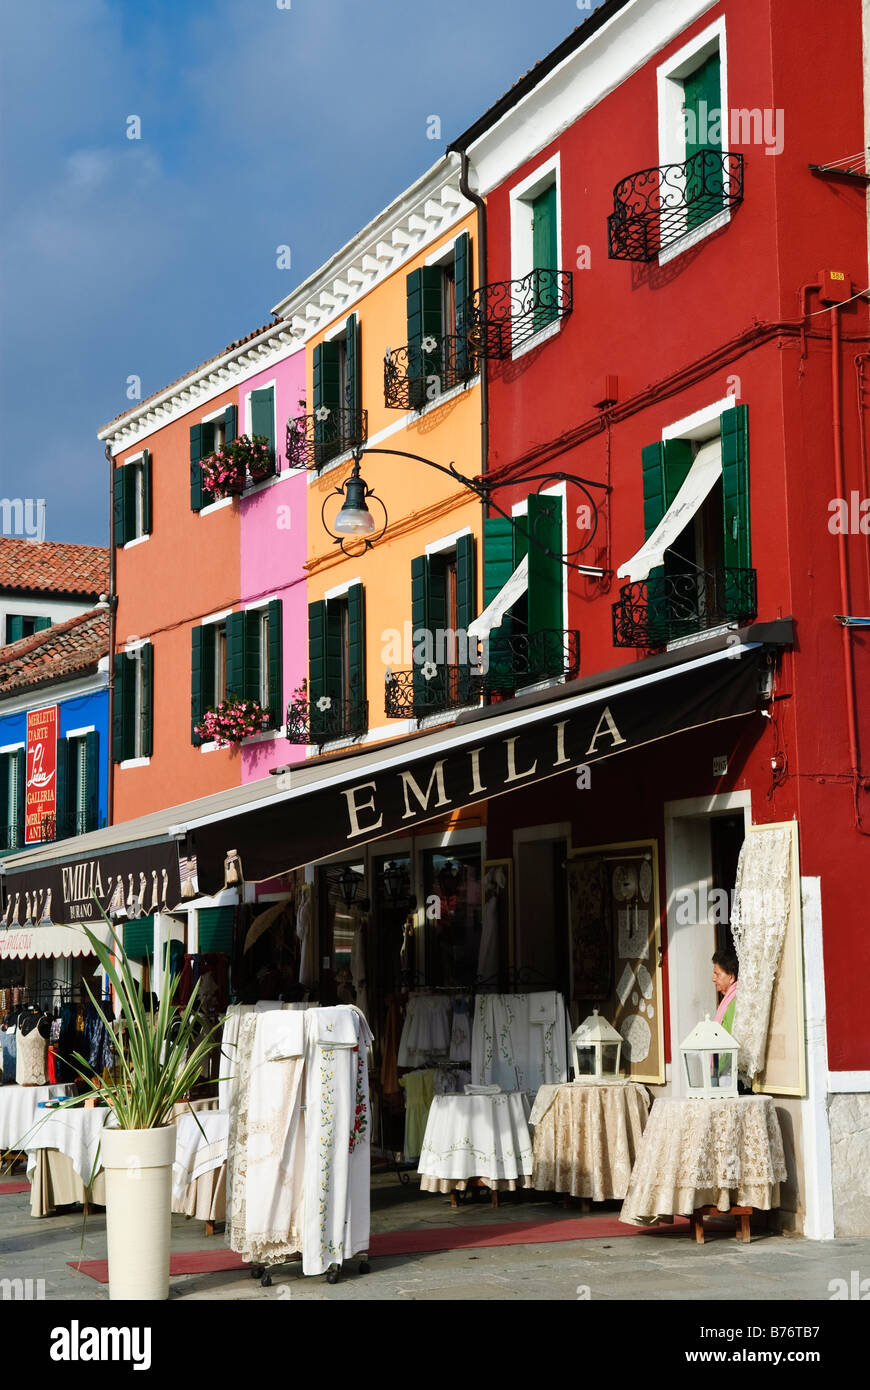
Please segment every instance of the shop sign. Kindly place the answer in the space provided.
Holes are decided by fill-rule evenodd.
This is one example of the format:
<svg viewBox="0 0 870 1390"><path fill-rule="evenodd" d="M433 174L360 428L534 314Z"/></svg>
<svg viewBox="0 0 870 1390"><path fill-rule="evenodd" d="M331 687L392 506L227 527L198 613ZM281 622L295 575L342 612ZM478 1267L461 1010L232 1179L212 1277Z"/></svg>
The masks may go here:
<svg viewBox="0 0 870 1390"><path fill-rule="evenodd" d="M26 743L25 840L25 844L36 844L55 836L47 832L46 821L52 825L56 811L56 781L58 718L58 705L27 713Z"/></svg>

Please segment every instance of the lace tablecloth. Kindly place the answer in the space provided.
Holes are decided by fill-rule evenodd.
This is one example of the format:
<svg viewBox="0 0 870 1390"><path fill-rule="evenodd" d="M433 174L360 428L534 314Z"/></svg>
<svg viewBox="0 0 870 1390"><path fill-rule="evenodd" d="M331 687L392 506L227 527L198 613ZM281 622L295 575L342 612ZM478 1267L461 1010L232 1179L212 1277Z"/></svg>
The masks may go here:
<svg viewBox="0 0 870 1390"><path fill-rule="evenodd" d="M436 1095L431 1104L418 1167L422 1191L445 1192L466 1188L475 1177L492 1189L514 1189L519 1186L531 1187L533 1155L528 1119L530 1108L525 1092L505 1092L495 1095Z"/></svg>
<svg viewBox="0 0 870 1390"><path fill-rule="evenodd" d="M11 1084L0 1086L0 1153L10 1150L24 1150L29 1146L22 1141L29 1137L36 1121L47 1112L38 1108L38 1102L53 1098L64 1098L72 1094L72 1086L65 1084L27 1087Z"/></svg>
<svg viewBox="0 0 870 1390"><path fill-rule="evenodd" d="M644 1087L630 1082L623 1085L568 1084L541 1088L532 1111L531 1122L535 1126L533 1184L536 1189L557 1192L594 1200L623 1199L626 1195L636 1155L647 1120L649 1097Z"/></svg>
<svg viewBox="0 0 870 1390"><path fill-rule="evenodd" d="M229 1124L229 1112L210 1110L191 1114L183 1114L176 1119L176 1155L173 1167L173 1210L184 1210L187 1198L186 1189L197 1179L225 1165L227 1156Z"/></svg>
<svg viewBox="0 0 870 1390"><path fill-rule="evenodd" d="M781 1132L772 1097L756 1095L712 1100L659 1098L655 1101L638 1152L619 1220L642 1226L678 1214L689 1216L695 1210L710 1205L726 1212L733 1204L767 1210L779 1206L779 1185L787 1176Z"/></svg>

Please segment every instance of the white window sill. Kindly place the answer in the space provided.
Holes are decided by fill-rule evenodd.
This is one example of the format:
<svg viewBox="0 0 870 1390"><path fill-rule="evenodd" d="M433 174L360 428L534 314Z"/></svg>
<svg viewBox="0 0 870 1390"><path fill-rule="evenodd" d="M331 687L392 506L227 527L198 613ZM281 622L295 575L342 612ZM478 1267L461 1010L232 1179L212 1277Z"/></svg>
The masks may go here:
<svg viewBox="0 0 870 1390"><path fill-rule="evenodd" d="M203 516L211 514L225 508L230 507L235 499L233 495L220 499L201 508L198 515Z"/></svg>
<svg viewBox="0 0 870 1390"><path fill-rule="evenodd" d="M466 382L462 383L448 391L441 394L417 410L412 410L407 418L413 422L424 418L439 407L457 398L475 385L479 385L481 376L477 373L469 378ZM365 445L360 447L365 451Z"/></svg>
<svg viewBox="0 0 870 1390"><path fill-rule="evenodd" d="M731 219L731 208L727 207L714 216L706 220L697 227L686 233L664 251L659 253L658 260L659 266L663 266L693 247L714 233L727 225Z"/></svg>
<svg viewBox="0 0 870 1390"><path fill-rule="evenodd" d="M227 749L225 748L216 741L212 741L202 743L198 746L201 753L211 753L217 751L227 751Z"/></svg>
<svg viewBox="0 0 870 1390"><path fill-rule="evenodd" d="M511 360L515 361L542 345L557 335L561 330L564 316L559 316L544 328L540 330L520 347L512 351Z"/></svg>
<svg viewBox="0 0 870 1390"><path fill-rule="evenodd" d="M144 543L150 539L150 533L135 538L125 543L122 548L125 551L129 550Z"/></svg>
<svg viewBox="0 0 870 1390"><path fill-rule="evenodd" d="M302 471L288 468L246 488L242 496L242 500L259 495L270 488Z"/></svg>
<svg viewBox="0 0 870 1390"><path fill-rule="evenodd" d="M269 729L243 739L241 746L244 747L257 744L266 743L285 736L286 730L284 725L277 729Z"/></svg>
<svg viewBox="0 0 870 1390"><path fill-rule="evenodd" d="M151 757L142 757L124 760L118 765L121 770L125 770L135 768L142 767L150 765Z"/></svg>

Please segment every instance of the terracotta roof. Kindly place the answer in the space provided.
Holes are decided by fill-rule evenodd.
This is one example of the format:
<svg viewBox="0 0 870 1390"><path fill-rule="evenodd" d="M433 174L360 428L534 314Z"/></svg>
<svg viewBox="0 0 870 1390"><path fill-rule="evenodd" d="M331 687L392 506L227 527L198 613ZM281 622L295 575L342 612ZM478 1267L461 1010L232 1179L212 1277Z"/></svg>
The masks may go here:
<svg viewBox="0 0 870 1390"><path fill-rule="evenodd" d="M109 653L109 614L107 609L97 609L76 616L45 630L0 648L0 698L13 691L62 679L96 665L99 659Z"/></svg>
<svg viewBox="0 0 870 1390"><path fill-rule="evenodd" d="M73 544L7 538L0 538L0 591L47 592L98 597L109 589L109 548Z"/></svg>
<svg viewBox="0 0 870 1390"><path fill-rule="evenodd" d="M101 427L99 433L128 416L141 410L144 405L180 384L195 373L264 333L281 325L283 321L276 317L268 323L251 331L246 335L233 342L197 366L190 369L178 378L159 389L118 415Z"/></svg>

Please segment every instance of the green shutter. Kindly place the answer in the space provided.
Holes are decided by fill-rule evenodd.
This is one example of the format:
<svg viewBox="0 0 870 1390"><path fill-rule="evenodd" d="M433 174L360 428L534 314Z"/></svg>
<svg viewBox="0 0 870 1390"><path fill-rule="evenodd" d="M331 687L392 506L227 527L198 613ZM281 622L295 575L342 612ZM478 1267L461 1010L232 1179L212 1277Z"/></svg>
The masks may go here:
<svg viewBox="0 0 870 1390"><path fill-rule="evenodd" d="M281 599L270 600L268 607L268 665L269 687L268 694L269 706L272 711L271 727L280 728L284 721L283 698L283 605Z"/></svg>
<svg viewBox="0 0 870 1390"><path fill-rule="evenodd" d="M340 344L336 341L319 343L313 350L313 393L315 460L317 467L321 467L339 452L338 433L338 423L333 414L343 405L340 399ZM325 420L318 419L318 413L324 407L331 412Z"/></svg>
<svg viewBox="0 0 870 1390"><path fill-rule="evenodd" d="M533 271L554 271L559 269L557 206L557 189L554 183L532 201L533 261ZM535 301L542 297L544 302L535 308L534 331L539 331L555 320L557 312L552 291L550 277L535 277L539 281L535 286Z"/></svg>
<svg viewBox="0 0 870 1390"><path fill-rule="evenodd" d="M36 618L35 622L34 631L39 632L47 630L52 626L52 621L50 617L44 616Z"/></svg>
<svg viewBox="0 0 870 1390"><path fill-rule="evenodd" d="M190 427L190 485L191 509L197 512L201 510L203 506L202 472L199 465L204 451L203 427L200 423Z"/></svg>
<svg viewBox="0 0 870 1390"><path fill-rule="evenodd" d="M365 726L364 714L366 694L365 629L365 594L363 584L353 584L347 591L348 617L348 679L350 702L348 733L361 733Z"/></svg>
<svg viewBox="0 0 870 1390"><path fill-rule="evenodd" d="M238 435L238 407L234 404L230 404L225 407L224 416L225 444L229 444L235 441Z"/></svg>
<svg viewBox="0 0 870 1390"><path fill-rule="evenodd" d="M693 460L691 444L688 440L670 440L646 446L642 450L642 472L644 519L644 540L649 539L677 495L691 468ZM650 570L646 583L648 628L651 642L655 645L667 638L670 607L667 601L665 586L666 567L658 566Z"/></svg>
<svg viewBox="0 0 870 1390"><path fill-rule="evenodd" d="M318 701L327 694L326 651L327 603L321 600L311 603L308 608L309 660L308 693L310 726L313 736L323 724L323 718L317 707Z"/></svg>
<svg viewBox="0 0 870 1390"><path fill-rule="evenodd" d="M138 961L146 961L153 958L154 944L154 915L123 923L123 944L126 955Z"/></svg>
<svg viewBox="0 0 870 1390"><path fill-rule="evenodd" d="M117 653L114 658L113 707L112 734L112 757L114 762L118 763L124 760L126 755L124 749L124 696L125 686L128 681L128 663L123 653Z"/></svg>
<svg viewBox="0 0 870 1390"><path fill-rule="evenodd" d="M721 166L705 159L705 150L721 151L721 90L719 53L709 56L701 66L683 80L686 121L686 172L685 193L687 204L687 230L699 225L720 210L723 181Z"/></svg>
<svg viewBox="0 0 870 1390"><path fill-rule="evenodd" d="M142 497L143 501L142 510L143 519L142 530L142 535L150 535L152 531L152 475L151 456L149 450L144 450L141 466L142 474Z"/></svg>
<svg viewBox="0 0 870 1390"><path fill-rule="evenodd" d="M748 405L738 405L722 414L721 421L722 473L723 485L723 561L726 568L751 569L748 413Z"/></svg>
<svg viewBox="0 0 870 1390"><path fill-rule="evenodd" d="M441 377L442 317L442 289L443 279L440 266L428 266L410 272L407 277L406 292L408 347L408 371L409 401L412 408L421 409L428 399L428 377ZM436 344L435 351L423 353L422 346L423 337L432 337Z"/></svg>
<svg viewBox="0 0 870 1390"><path fill-rule="evenodd" d="M228 615L226 622L226 659L227 671L226 682L227 694L241 698L257 698L249 694L246 683L247 665L246 661L247 633L248 624L246 612L235 612Z"/></svg>
<svg viewBox="0 0 870 1390"><path fill-rule="evenodd" d="M70 757L70 742L65 738L58 738L56 746L55 803L56 839L66 838L71 832L71 823L74 822L76 801L74 784L75 778L75 759Z"/></svg>
<svg viewBox="0 0 870 1390"><path fill-rule="evenodd" d="M335 701L344 699L344 675L345 667L340 604L327 602L326 612L326 693Z"/></svg>
<svg viewBox="0 0 870 1390"><path fill-rule="evenodd" d="M139 534L137 527L137 504L140 481L140 470L138 464L128 464L122 468L124 492L125 532L125 541L129 541L137 538Z"/></svg>
<svg viewBox="0 0 870 1390"><path fill-rule="evenodd" d="M560 497L534 493L529 496L527 518L517 518L517 531L521 536L525 527L528 547L528 628L530 636L543 631L562 631L564 626L563 607L563 580L564 568L560 559L563 552L562 529L562 501ZM553 555L548 555L541 547L546 547ZM544 645L552 645L552 639L548 639Z"/></svg>
<svg viewBox="0 0 870 1390"><path fill-rule="evenodd" d="M431 641L428 645L433 662L438 654L436 633L446 629L446 563L441 555L414 557L411 570L412 610L412 644L415 649L425 633L431 634ZM438 677L426 682L422 674L424 663L415 659L413 677L415 702L419 707L419 713L424 713L427 707L437 708L438 689L443 689L444 675L439 671Z"/></svg>
<svg viewBox="0 0 870 1390"><path fill-rule="evenodd" d="M124 546L128 538L127 531L126 494L125 481L126 469L124 465L115 468L113 475L113 513L114 543L116 547Z"/></svg>
<svg viewBox="0 0 870 1390"><path fill-rule="evenodd" d="M260 697L261 671L261 628L262 608L254 608L244 611L244 667L243 686L239 693L248 699L259 701Z"/></svg>
<svg viewBox="0 0 870 1390"><path fill-rule="evenodd" d="M147 643L139 649L139 678L141 682L140 723L139 737L140 757L150 757L153 750L153 661L154 649L152 643Z"/></svg>
<svg viewBox="0 0 870 1390"><path fill-rule="evenodd" d="M356 312L348 316L346 323L346 374L347 382L345 403L351 414L352 422L356 422L362 399L361 382L360 324Z"/></svg>
<svg viewBox="0 0 870 1390"><path fill-rule="evenodd" d="M198 909L198 952L203 953L220 953L231 956L233 949L233 937L235 917L235 910L233 906Z"/></svg>
<svg viewBox="0 0 870 1390"><path fill-rule="evenodd" d="M274 463L275 456L275 446L274 391L273 386L252 391L250 397L251 431L252 436L263 436L268 439L271 458Z"/></svg>
<svg viewBox="0 0 870 1390"><path fill-rule="evenodd" d="M14 849L18 847L18 842L16 838L17 826L17 819L14 823L11 817L11 782L12 770L17 768L16 753L2 753L0 757L0 814L3 818L0 822L0 850Z"/></svg>
<svg viewBox="0 0 870 1390"><path fill-rule="evenodd" d="M85 734L85 786L84 809L84 833L97 829L99 822L99 734L96 730Z"/></svg>
<svg viewBox="0 0 870 1390"><path fill-rule="evenodd" d="M8 615L6 620L7 638L7 643L11 644L23 638L23 626L24 620L22 615Z"/></svg>
<svg viewBox="0 0 870 1390"><path fill-rule="evenodd" d="M16 817L14 829L17 847L22 847L25 842L26 777L26 749L22 748L14 751L13 757L15 761L14 774L16 781Z"/></svg>
<svg viewBox="0 0 870 1390"><path fill-rule="evenodd" d="M457 627L465 632L476 615L475 541L472 535L458 537L456 549L457 569Z"/></svg>
<svg viewBox="0 0 870 1390"><path fill-rule="evenodd" d="M203 741L194 731L195 725L200 722L205 709L214 704L215 691L214 686L215 634L214 625L208 624L192 628L192 684L191 707L192 724L191 733L192 742L198 746Z"/></svg>
<svg viewBox="0 0 870 1390"><path fill-rule="evenodd" d="M454 246L455 328L456 341L455 350L457 371L462 372L467 369L469 353L468 348L468 334L469 330L468 309L472 289L470 237L466 231L457 236Z"/></svg>

